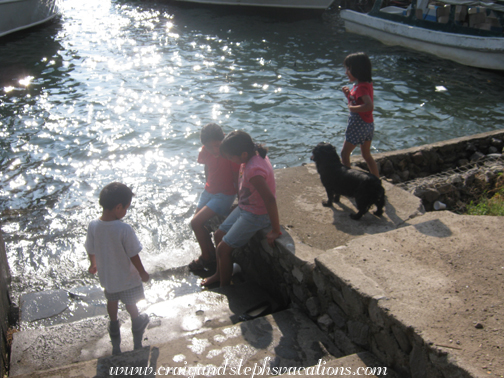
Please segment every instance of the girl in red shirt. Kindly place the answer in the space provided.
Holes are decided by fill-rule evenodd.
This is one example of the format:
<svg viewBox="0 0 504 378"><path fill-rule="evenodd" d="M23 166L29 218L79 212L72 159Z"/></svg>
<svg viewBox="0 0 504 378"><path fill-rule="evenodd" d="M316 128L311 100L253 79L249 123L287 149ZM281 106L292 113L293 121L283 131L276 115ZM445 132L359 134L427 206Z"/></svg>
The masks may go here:
<svg viewBox="0 0 504 378"><path fill-rule="evenodd" d="M377 177L379 177L377 165L370 152L371 144L374 132L373 111L374 106L373 101L372 67L368 56L362 52L347 55L344 61L347 76L350 81L355 83L351 90L345 85L342 90L348 101L348 108L350 112L348 123L345 135L345 141L341 153L342 163L350 169L350 154L359 144L361 148L361 153L367 164L370 172Z"/></svg>

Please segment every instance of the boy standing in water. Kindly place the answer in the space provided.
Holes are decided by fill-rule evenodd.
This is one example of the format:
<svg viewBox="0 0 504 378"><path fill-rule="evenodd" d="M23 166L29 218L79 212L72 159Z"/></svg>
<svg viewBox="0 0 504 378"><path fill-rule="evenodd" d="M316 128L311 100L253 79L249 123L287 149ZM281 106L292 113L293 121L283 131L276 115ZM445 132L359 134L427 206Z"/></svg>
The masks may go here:
<svg viewBox="0 0 504 378"><path fill-rule="evenodd" d="M139 300L144 299L143 283L149 281L149 275L145 270L138 254L143 249L132 227L121 220L125 215L130 205L134 194L126 185L114 182L104 187L100 193L99 202L103 209L101 217L92 221L89 225L85 245L90 261L89 273L94 274L98 273L99 279L107 300L107 309L110 319L108 330L112 342L114 355L120 354L120 326L118 318L118 301L122 301L131 317L134 343L134 349L141 349L143 333L149 322L148 314L140 314L136 305Z"/></svg>
<svg viewBox="0 0 504 378"><path fill-rule="evenodd" d="M206 184L203 192L200 197L196 212L191 221L191 226L201 249L201 256L194 260L189 265L189 269L194 271L201 270L215 264L216 259L215 254L215 247L211 239L210 233L204 226L206 222L217 214L227 216L236 197L237 190L238 174L240 166L224 158L221 154L219 148L224 137L224 133L221 127L214 123L209 123L202 128L200 136L201 142L203 146L198 157L198 163L205 165Z"/></svg>

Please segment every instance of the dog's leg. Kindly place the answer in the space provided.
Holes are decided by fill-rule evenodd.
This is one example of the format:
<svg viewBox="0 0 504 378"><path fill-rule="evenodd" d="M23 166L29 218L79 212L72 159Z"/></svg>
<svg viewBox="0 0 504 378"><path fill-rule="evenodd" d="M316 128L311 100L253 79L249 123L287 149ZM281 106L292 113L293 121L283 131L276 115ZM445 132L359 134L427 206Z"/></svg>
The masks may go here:
<svg viewBox="0 0 504 378"><path fill-rule="evenodd" d="M358 220L366 213L364 212L359 211L357 214L350 214L351 219L356 220Z"/></svg>
<svg viewBox="0 0 504 378"><path fill-rule="evenodd" d="M332 207L332 199L334 195L330 190L326 188L326 191L328 199L327 201L322 201L322 205L325 207Z"/></svg>
<svg viewBox="0 0 504 378"><path fill-rule="evenodd" d="M385 194L383 189L379 198L375 204L377 208L377 209L374 213L374 215L378 216L382 216L383 212L383 208L385 205Z"/></svg>

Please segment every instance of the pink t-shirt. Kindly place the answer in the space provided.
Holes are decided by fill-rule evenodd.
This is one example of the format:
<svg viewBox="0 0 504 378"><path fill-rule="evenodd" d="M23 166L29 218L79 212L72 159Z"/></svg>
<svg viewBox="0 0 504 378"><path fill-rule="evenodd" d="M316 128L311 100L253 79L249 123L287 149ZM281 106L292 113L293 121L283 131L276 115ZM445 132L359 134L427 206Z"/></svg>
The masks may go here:
<svg viewBox="0 0 504 378"><path fill-rule="evenodd" d="M368 94L373 102L373 84L368 82L362 82L353 86L353 87L348 98L348 104L358 105L365 104L361 97ZM362 120L368 123L372 123L374 121L373 114L372 110L367 112L359 112L358 114L361 116Z"/></svg>
<svg viewBox="0 0 504 378"><path fill-rule="evenodd" d="M250 182L250 179L256 176L262 176L265 180L274 196L276 193L276 187L273 168L268 157L263 158L259 155L255 155L245 164L241 164L239 175L239 205L242 209L257 215L262 215L267 214L267 209L262 198L259 193Z"/></svg>
<svg viewBox="0 0 504 378"><path fill-rule="evenodd" d="M205 189L208 193L215 194L222 193L226 195L233 195L237 193L234 184L233 173L239 171L240 166L221 156L216 156L211 153L203 146L198 157L198 163L207 165L207 180L205 185Z"/></svg>

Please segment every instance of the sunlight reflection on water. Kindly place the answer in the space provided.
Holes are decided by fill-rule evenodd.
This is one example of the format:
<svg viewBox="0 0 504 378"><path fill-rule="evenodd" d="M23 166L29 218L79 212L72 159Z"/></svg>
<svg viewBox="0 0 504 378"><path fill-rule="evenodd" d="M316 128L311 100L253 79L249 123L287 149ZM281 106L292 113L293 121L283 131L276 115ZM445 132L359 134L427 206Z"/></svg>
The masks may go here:
<svg viewBox="0 0 504 378"><path fill-rule="evenodd" d="M96 197L105 183L120 180L133 188L136 196L125 220L134 226L144 246L142 258L151 273L186 264L199 253L189 225L204 179L203 168L196 163L201 126L208 122L219 122L225 130L244 129L258 141L267 143L275 169L308 163L312 147L324 139L340 146L344 138L347 111L340 88L347 83L341 60L356 49L368 51L374 66L376 136L373 142L374 151L389 151L500 128L504 120L502 75L461 66L402 49L383 46L371 40L344 32L335 11L319 19L287 21L206 8L178 8L168 4L95 0L87 1L67 0L63 2L61 22L0 43L0 145L0 211L16 292L75 286L97 282L87 274L87 260L83 245L87 224L101 212Z"/></svg>

